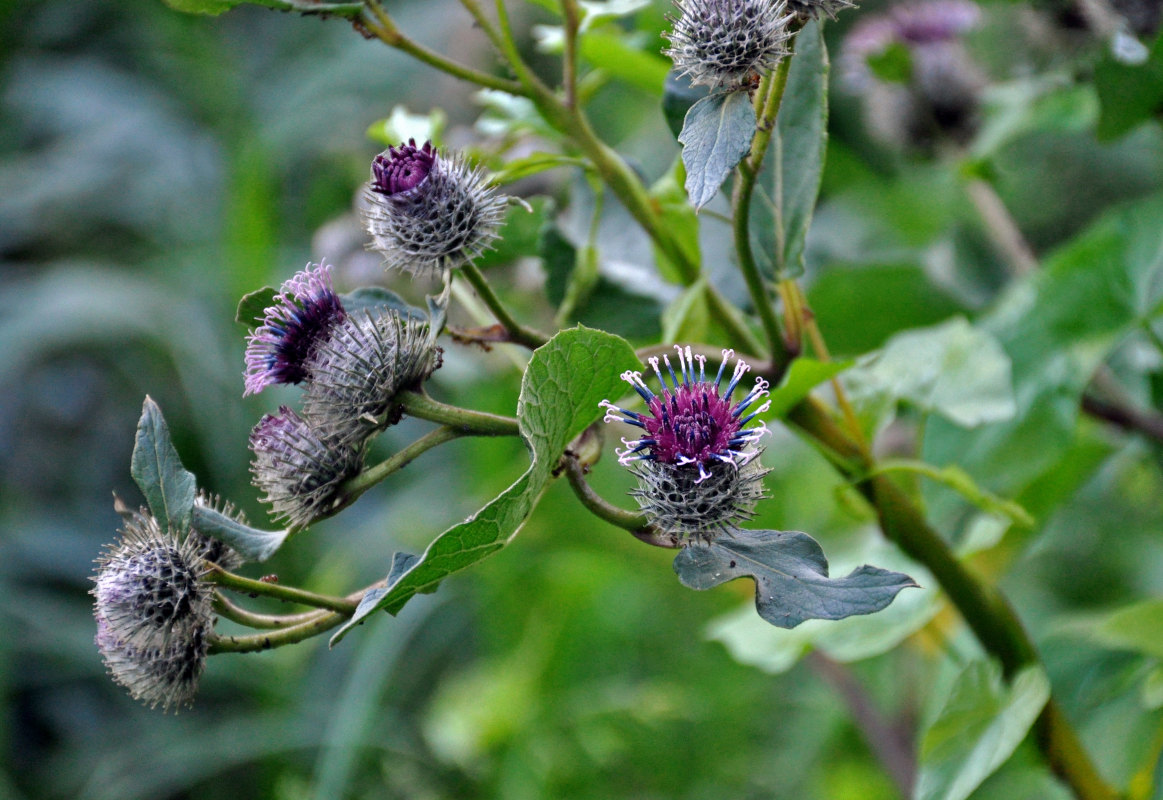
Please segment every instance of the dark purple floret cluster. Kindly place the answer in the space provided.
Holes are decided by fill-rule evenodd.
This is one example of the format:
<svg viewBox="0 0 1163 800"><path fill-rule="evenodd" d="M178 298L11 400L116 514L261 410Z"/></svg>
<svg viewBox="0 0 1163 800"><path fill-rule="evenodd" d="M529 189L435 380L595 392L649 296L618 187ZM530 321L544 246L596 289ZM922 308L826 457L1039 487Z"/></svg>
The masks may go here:
<svg viewBox="0 0 1163 800"><path fill-rule="evenodd" d="M716 462L741 466L748 456L744 449L768 431L763 423L753 429L744 427L771 405L766 403L745 416L745 412L758 399L768 393L766 381L759 377L750 393L733 405L731 398L742 377L751 368L739 359L725 390L720 390L725 371L734 351L723 350L724 359L713 382L705 380L705 356L693 355L690 347L683 348L676 345L681 373L677 376L667 356L662 359L672 381L668 387L657 356L648 360L661 384L661 394L655 394L645 385L640 372L626 372L621 377L632 385L647 404L649 414L639 413L618 407L606 400L600 405L607 409L606 421L623 421L643 429L644 435L636 440L624 440L627 449L619 453L620 462L627 465L634 461L649 460L664 464L697 468L700 482L709 477L708 468Z"/></svg>
<svg viewBox="0 0 1163 800"><path fill-rule="evenodd" d="M408 144L392 147L375 157L372 166L373 176L371 191L390 196L415 188L427 178L435 165L437 154L430 141L418 149L414 139L410 139Z"/></svg>
<svg viewBox="0 0 1163 800"><path fill-rule="evenodd" d="M323 264L310 265L284 283L274 305L265 309L264 322L250 336L246 352L245 395L257 393L276 383L297 384L308 378L306 365L320 343L326 339L332 328L346 319L346 313L338 296L332 288L329 267Z"/></svg>

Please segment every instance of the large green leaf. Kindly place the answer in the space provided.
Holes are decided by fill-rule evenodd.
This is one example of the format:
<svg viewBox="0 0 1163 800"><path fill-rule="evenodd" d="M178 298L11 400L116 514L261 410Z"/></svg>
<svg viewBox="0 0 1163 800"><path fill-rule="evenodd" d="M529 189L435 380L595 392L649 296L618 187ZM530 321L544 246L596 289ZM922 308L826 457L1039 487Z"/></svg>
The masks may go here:
<svg viewBox="0 0 1163 800"><path fill-rule="evenodd" d="M1011 359L1017 414L1011 419L967 431L936 417L927 425L923 458L932 464L957 463L994 490L1019 488L1055 464L1071 443L1082 391L1111 349L1132 331L1161 314L1163 290L1163 195L1156 195L1108 213L1045 262L1043 269L1012 286L992 313L976 326L995 336Z"/></svg>
<svg viewBox="0 0 1163 800"><path fill-rule="evenodd" d="M821 181L827 144L828 88L829 61L819 22L811 21L796 37L797 51L790 65L787 84L757 187L757 196L750 209L753 249L761 265L778 275L792 277L802 273L804 243L815 207Z"/></svg>
<svg viewBox="0 0 1163 800"><path fill-rule="evenodd" d="M333 645L376 609L385 609L395 614L417 593L430 588L445 577L466 568L505 546L520 529L547 484L567 444L599 416L599 401L620 395L625 388L619 376L623 371L641 366L630 345L619 337L580 326L558 334L534 353L523 378L517 413L521 433L532 453L532 465L517 481L468 520L450 528L436 538L419 558L408 562L406 570L395 569L387 587L365 596L353 618L331 638Z"/></svg>
<svg viewBox="0 0 1163 800"><path fill-rule="evenodd" d="M756 583L756 608L761 618L778 627L792 628L809 619L837 620L855 615L870 614L885 608L902 589L918 585L906 575L866 565L860 566L843 578L828 578L828 564L820 545L809 535L796 531L740 530L707 543L692 542L684 547L676 557L673 566L681 582L691 589L704 590L741 577L751 577Z"/></svg>
<svg viewBox="0 0 1163 800"><path fill-rule="evenodd" d="M687 173L685 185L692 205L698 210L716 196L723 182L748 151L755 129L755 112L747 93L742 91L716 93L700 99L692 105L686 115L678 140L683 145L682 160Z"/></svg>
<svg viewBox="0 0 1163 800"><path fill-rule="evenodd" d="M183 533L189 526L196 490L194 475L185 469L172 442L166 422L158 405L148 396L144 399L142 415L139 421L131 463L131 474L144 495L152 513L163 529Z"/></svg>
<svg viewBox="0 0 1163 800"><path fill-rule="evenodd" d="M1029 667L1018 673L1008 687L1004 685L1000 668L992 662L979 661L969 665L958 678L940 714L925 734L921 746L920 769L914 797L918 800L965 800L976 788L1011 756L1037 718L1050 696L1049 682L1039 667Z"/></svg>

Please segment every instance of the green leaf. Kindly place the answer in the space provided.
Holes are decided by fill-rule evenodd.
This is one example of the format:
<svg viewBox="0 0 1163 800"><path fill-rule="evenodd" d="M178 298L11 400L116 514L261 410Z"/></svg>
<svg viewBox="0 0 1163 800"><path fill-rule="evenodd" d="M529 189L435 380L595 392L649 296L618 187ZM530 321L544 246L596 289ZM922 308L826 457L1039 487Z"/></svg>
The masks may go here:
<svg viewBox="0 0 1163 800"><path fill-rule="evenodd" d="M646 52L632 46L623 35L602 31L584 34L580 40L580 54L591 64L626 83L654 96L662 96L670 64L669 60L654 52Z"/></svg>
<svg viewBox="0 0 1163 800"><path fill-rule="evenodd" d="M629 344L616 336L579 326L556 334L547 344L535 351L523 378L517 413L521 433L532 453L532 462L528 470L505 491L466 521L447 529L372 602L361 603L359 611L331 639L332 646L372 611L382 608L396 614L414 594L430 589L446 576L466 568L505 546L518 532L550 480L567 444L600 416L598 402L619 395L625 387L618 375L641 365Z"/></svg>
<svg viewBox="0 0 1163 800"><path fill-rule="evenodd" d="M685 174L681 158L676 158L672 168L662 175L649 189L649 196L660 216L664 227L674 235L675 240L686 255L689 262L697 267L703 262L699 240L699 219L688 202L686 192L683 187ZM680 284L684 283L683 274L655 243L653 249L656 264L663 278L671 283Z"/></svg>
<svg viewBox="0 0 1163 800"><path fill-rule="evenodd" d="M395 146L413 139L420 144L430 140L434 146L440 146L443 133L448 121L445 112L439 108L433 108L427 115L410 113L402 103L394 106L388 117L373 122L367 129L366 134L369 138L385 146Z"/></svg>
<svg viewBox="0 0 1163 800"><path fill-rule="evenodd" d="M802 400L818 385L836 376L852 366L852 361L834 361L824 362L809 358L802 357L794 360L790 368L780 384L772 390L768 400L771 404L769 415L782 418L793 407Z"/></svg>
<svg viewBox="0 0 1163 800"><path fill-rule="evenodd" d="M196 491L195 477L184 468L173 445L168 428L160 409L150 396L146 396L137 429L136 439L131 461L131 474L145 497L152 513L163 531L167 530L182 534L189 527Z"/></svg>
<svg viewBox="0 0 1163 800"><path fill-rule="evenodd" d="M1119 137L1151 118L1158 118L1163 112L1163 34L1155 40L1145 63L1135 65L1122 63L1109 54L1096 66L1094 80L1098 93L1101 111L1096 133L1100 139L1111 139Z"/></svg>
<svg viewBox="0 0 1163 800"><path fill-rule="evenodd" d="M868 57L865 62L874 76L885 82L891 83L906 84L912 79L913 69L911 54L907 46L899 42L894 42L879 53Z"/></svg>
<svg viewBox="0 0 1163 800"><path fill-rule="evenodd" d="M755 200L751 203L750 214L753 250L761 266L781 277L794 277L802 274L804 245L818 196L825 159L827 139L829 61L819 22L811 21L797 35L797 51L790 65L787 84L769 146L760 170Z"/></svg>
<svg viewBox="0 0 1163 800"><path fill-rule="evenodd" d="M511 263L521 257L538 255L540 251L547 227L551 225L556 205L550 198L536 197L531 202L532 213L527 209L519 205L513 205L508 208L494 248L483 253L475 262L479 269L488 269L497 266Z"/></svg>
<svg viewBox="0 0 1163 800"><path fill-rule="evenodd" d="M682 160L687 173L685 184L691 203L697 210L716 196L723 182L748 151L755 129L756 121L754 109L745 90L712 94L695 102L687 112L678 141L683 145Z"/></svg>
<svg viewBox="0 0 1163 800"><path fill-rule="evenodd" d="M773 627L757 616L749 605L713 621L708 627L707 637L722 643L736 661L775 674L787 671L809 650L818 649L836 661L851 662L873 657L887 652L923 627L941 609L942 601L936 582L923 567L905 557L897 548L877 537L869 537L866 545L843 559L850 568L870 560L886 567L906 571L916 578L921 587L901 595L882 611L870 617L851 617L840 620L810 619L792 630Z"/></svg>
<svg viewBox="0 0 1163 800"><path fill-rule="evenodd" d="M866 565L859 567L843 578L829 578L827 561L818 543L806 533L765 530L741 530L707 543L693 542L685 546L675 558L673 567L683 585L696 590L705 590L740 577L752 577L756 584L756 608L761 617L776 627L792 628L809 619L842 619L853 615L870 614L885 608L902 589L918 585L906 575Z"/></svg>
<svg viewBox="0 0 1163 800"><path fill-rule="evenodd" d="M1111 614L1095 628L1092 635L1095 640L1109 647L1140 652L1163 660L1163 599L1156 598L1138 603L1119 609Z"/></svg>
<svg viewBox="0 0 1163 800"><path fill-rule="evenodd" d="M991 774L1007 760L1024 738L1050 696L1049 682L1040 668L1031 666L1018 673L1009 687L1004 686L1000 668L992 662L979 661L969 665L958 678L942 710L924 736L921 747L919 776L915 796L916 800L964 800Z"/></svg>
<svg viewBox="0 0 1163 800"><path fill-rule="evenodd" d="M978 486L969 474L956 465L949 465L942 468L920 461L903 459L886 459L879 462L874 474L896 471L901 471L922 475L955 491L982 510L1003 516L1016 523L1031 529L1036 522L1027 511L1016 502L999 497Z"/></svg>
<svg viewBox="0 0 1163 800"><path fill-rule="evenodd" d="M1025 135L1041 132L1052 133L1082 132L1090 129L1098 117L1098 100L1093 87L1088 85L1076 85L1061 79L1038 76L989 87L983 99L983 121L970 148L971 157L979 161L992 158L1005 146Z"/></svg>
<svg viewBox="0 0 1163 800"><path fill-rule="evenodd" d="M400 313L403 317L427 322L429 316L426 311L411 305L398 294L385 288L376 286L359 287L351 292L339 296L344 308L349 313L360 311L378 312L384 310L391 310Z"/></svg>
<svg viewBox="0 0 1163 800"><path fill-rule="evenodd" d="M707 284L705 277L700 277L695 283L685 289L664 311L662 317L662 342L703 342L716 340L709 333L711 322L710 310L706 295Z"/></svg>
<svg viewBox="0 0 1163 800"><path fill-rule="evenodd" d="M663 85L662 107L666 121L672 133L676 138L680 136L686 115L695 102L709 95L709 89L704 86L695 86L690 83L689 76L679 73L672 69L668 72Z"/></svg>
<svg viewBox="0 0 1163 800"><path fill-rule="evenodd" d="M1010 359L993 336L975 328L963 318L958 317L931 328L903 332L892 337L880 353L849 373L854 402L861 403L869 395L885 391L895 398L910 402L925 411L940 414L957 425L968 428L1012 418L1016 411Z"/></svg>
<svg viewBox="0 0 1163 800"><path fill-rule="evenodd" d="M227 544L248 561L263 562L276 552L286 540L288 534L287 530L269 531L252 528L208 506L199 503L193 506L191 526L201 534L215 538Z"/></svg>
<svg viewBox="0 0 1163 800"><path fill-rule="evenodd" d="M506 185L547 170L563 166L578 167L586 167L585 162L576 158L547 152L535 152L529 155L509 161L504 164L503 168L493 174L493 182L499 185Z"/></svg>
<svg viewBox="0 0 1163 800"><path fill-rule="evenodd" d="M278 290L268 285L242 296L236 310L235 321L253 329L261 324L265 317L265 309L275 304Z"/></svg>

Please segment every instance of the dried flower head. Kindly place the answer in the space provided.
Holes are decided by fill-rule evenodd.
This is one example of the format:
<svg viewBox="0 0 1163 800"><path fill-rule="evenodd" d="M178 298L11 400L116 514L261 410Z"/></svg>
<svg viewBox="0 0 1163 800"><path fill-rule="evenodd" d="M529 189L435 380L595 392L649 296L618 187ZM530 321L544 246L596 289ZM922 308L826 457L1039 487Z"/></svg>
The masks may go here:
<svg viewBox="0 0 1163 800"><path fill-rule="evenodd" d="M768 73L787 53L786 42L791 34L788 24L793 18L783 0L675 0L679 16L673 19L673 31L665 35L672 45L663 52L673 60L676 70L689 76L692 83L718 88L734 88L745 85L754 75Z"/></svg>
<svg viewBox="0 0 1163 800"><path fill-rule="evenodd" d="M368 206L364 213L365 228L372 238L369 248L382 254L387 266L419 275L429 276L469 263L492 245L502 218L505 201L487 181L482 170L469 166L462 156L445 157L428 142L418 148L412 139L408 144L392 147L375 157L372 166L372 178L365 196Z"/></svg>
<svg viewBox="0 0 1163 800"><path fill-rule="evenodd" d="M404 318L398 311L390 310L376 315L364 312L352 314L344 323L335 327L326 343L319 348L310 365L311 379L304 397L303 415L328 441L357 446L388 421L384 418L397 394L404 389L418 385L439 366L439 353L431 327L427 322Z"/></svg>
<svg viewBox="0 0 1163 800"><path fill-rule="evenodd" d="M662 359L672 382L668 386L656 357L648 360L661 384L661 394L655 394L647 387L640 372L626 372L621 377L632 385L647 404L648 413L637 413L603 400L607 422L621 421L643 429L640 439L623 441L626 449L618 452L620 463L633 468L641 487L633 493L653 524L668 533L707 539L737 527L738 522L750 518L755 502L763 496L761 479L765 472L758 464L754 443L767 432L766 424L745 427L770 407L769 401L746 413L757 400L768 394L766 381L759 377L751 391L736 404L730 398L750 366L738 359L726 388L720 391L727 365L735 353L723 350L723 361L713 381L705 379L705 357L676 345L681 373L677 377L667 356Z"/></svg>
<svg viewBox="0 0 1163 800"><path fill-rule="evenodd" d="M250 447L254 453L251 469L255 486L267 494L262 500L271 505L275 516L293 527L303 527L333 507L343 481L357 474L362 464L362 453L358 448L325 440L318 431L292 410L283 405L277 415L265 415L250 434Z"/></svg>
<svg viewBox="0 0 1163 800"><path fill-rule="evenodd" d="M246 352L245 395L256 393L275 383L299 383L307 377L305 364L334 326L346 319L346 313L338 296L331 286L330 267L323 264L308 264L306 268L284 283L274 305L266 308L263 322L250 336Z"/></svg>
<svg viewBox="0 0 1163 800"><path fill-rule="evenodd" d="M214 619L211 604L212 587L202 579L206 568L201 552L204 541L189 536L182 542L174 533L162 532L156 520L143 512L127 513L121 539L99 561L94 587L97 645L114 680L127 688L133 697L154 706L160 703L165 711L191 703L204 664Z"/></svg>

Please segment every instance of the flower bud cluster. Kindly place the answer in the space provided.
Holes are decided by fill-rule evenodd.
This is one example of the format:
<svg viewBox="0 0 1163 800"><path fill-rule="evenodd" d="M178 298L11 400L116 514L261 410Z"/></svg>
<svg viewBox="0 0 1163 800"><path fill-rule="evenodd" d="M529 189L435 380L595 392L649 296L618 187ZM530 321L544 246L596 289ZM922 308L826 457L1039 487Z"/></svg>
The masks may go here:
<svg viewBox="0 0 1163 800"><path fill-rule="evenodd" d="M331 509L339 498L340 484L360 471L366 440L388 423L394 398L401 390L420 384L439 365L439 352L430 323L406 316L394 308L374 307L348 312L332 286L329 267L315 263L284 284L275 304L267 308L263 323L252 333L247 350L247 392L255 392L275 383L303 383L305 387L302 416L284 405L277 414L264 416L250 434L253 479L278 518L295 527L303 527Z"/></svg>
<svg viewBox="0 0 1163 800"><path fill-rule="evenodd" d="M768 393L766 381L759 377L751 391L734 404L731 397L750 366L738 359L725 388L721 387L733 351L723 350L723 361L713 381L706 380L705 357L677 345L679 372L677 376L667 356L648 360L662 388L659 395L648 389L640 372L626 372L622 376L646 402L646 412L638 412L603 401L606 422L623 422L641 429L643 434L636 440L622 439L626 449L618 451L619 461L632 469L640 484L632 493L652 524L665 533L708 541L737 529L739 523L751 518L755 504L764 494L761 481L766 472L759 464L756 443L767 431L766 425L746 426L771 407L768 401L753 409L754 404ZM659 365L664 365L670 380L669 386Z"/></svg>
<svg viewBox="0 0 1163 800"><path fill-rule="evenodd" d="M143 511L127 513L121 538L99 561L93 590L97 627L96 644L114 680L128 689L131 696L152 706L162 705L164 711L191 704L204 665L214 621L211 605L212 586L202 579L207 569L207 554L216 549L210 541L190 531L182 539L174 531L162 531L156 519Z"/></svg>

